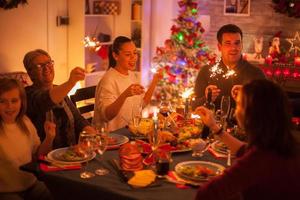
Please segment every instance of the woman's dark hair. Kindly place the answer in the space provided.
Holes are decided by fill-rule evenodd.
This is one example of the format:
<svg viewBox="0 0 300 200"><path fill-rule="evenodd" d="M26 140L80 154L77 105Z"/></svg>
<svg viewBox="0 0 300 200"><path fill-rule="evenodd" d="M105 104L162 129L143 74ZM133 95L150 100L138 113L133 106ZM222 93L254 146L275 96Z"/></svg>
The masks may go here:
<svg viewBox="0 0 300 200"><path fill-rule="evenodd" d="M294 140L291 131L291 113L286 94L279 85L267 80L256 80L244 85L242 91L242 105L244 105L245 111L244 127L247 134L248 132L249 146L254 145L261 149L274 151L281 155L290 155L294 149Z"/></svg>
<svg viewBox="0 0 300 200"><path fill-rule="evenodd" d="M132 40L131 39L124 36L118 36L114 41L112 45L110 46L109 51L109 67L110 67L114 68L116 65L116 61L113 56L113 52L117 54L119 54L119 52L121 48L124 43L132 42Z"/></svg>
<svg viewBox="0 0 300 200"><path fill-rule="evenodd" d="M239 33L241 35L241 39L243 39L243 34L241 29L237 26L233 24L228 24L223 26L218 30L217 35L217 39L220 44L222 43L222 37L224 33Z"/></svg>
<svg viewBox="0 0 300 200"><path fill-rule="evenodd" d="M26 125L23 120L23 118L26 112L27 107L27 103L25 90L24 88L19 81L11 78L1 78L0 81L0 96L4 93L5 93L14 89L18 89L19 91L20 96L21 106L20 110L16 118L16 122L20 129L26 133L29 134L29 131ZM4 131L3 120L0 116L0 132Z"/></svg>

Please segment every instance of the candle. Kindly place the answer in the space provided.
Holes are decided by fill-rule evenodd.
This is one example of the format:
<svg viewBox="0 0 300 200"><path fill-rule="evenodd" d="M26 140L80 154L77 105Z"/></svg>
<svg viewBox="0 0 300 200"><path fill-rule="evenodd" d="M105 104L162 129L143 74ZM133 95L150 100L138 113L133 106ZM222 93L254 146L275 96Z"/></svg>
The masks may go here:
<svg viewBox="0 0 300 200"><path fill-rule="evenodd" d="M270 65L271 65L273 60L272 56L268 55L265 59L265 63L269 64Z"/></svg>
<svg viewBox="0 0 300 200"><path fill-rule="evenodd" d="M294 58L294 62L295 66L300 67L300 56L299 58L298 56Z"/></svg>
<svg viewBox="0 0 300 200"><path fill-rule="evenodd" d="M155 107L153 111L153 116L152 120L153 118L154 127L153 134L149 136L152 136L148 139L150 139L149 143L150 141L152 148L153 151L155 151L158 144L158 119L157 112L158 114L158 109Z"/></svg>
<svg viewBox="0 0 300 200"><path fill-rule="evenodd" d="M185 101L185 106L184 115L186 119L189 111L189 98L190 96L193 92L193 88L188 88L190 89L187 89L183 92L181 96L182 96L182 97Z"/></svg>

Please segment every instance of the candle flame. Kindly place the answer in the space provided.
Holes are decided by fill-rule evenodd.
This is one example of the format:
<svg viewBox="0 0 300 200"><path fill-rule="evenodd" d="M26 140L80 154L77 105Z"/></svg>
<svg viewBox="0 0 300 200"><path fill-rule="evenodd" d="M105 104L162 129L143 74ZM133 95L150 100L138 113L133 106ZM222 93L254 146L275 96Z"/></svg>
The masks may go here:
<svg viewBox="0 0 300 200"><path fill-rule="evenodd" d="M157 117L159 111L157 107L154 107L153 112L153 120L157 120L158 119L158 115Z"/></svg>
<svg viewBox="0 0 300 200"><path fill-rule="evenodd" d="M199 115L195 114L191 114L191 118L194 119L200 119L201 117Z"/></svg>
<svg viewBox="0 0 300 200"><path fill-rule="evenodd" d="M182 96L182 98L186 99L190 97L191 94L193 94L193 88L188 88L190 89L187 89L183 92L181 96Z"/></svg>

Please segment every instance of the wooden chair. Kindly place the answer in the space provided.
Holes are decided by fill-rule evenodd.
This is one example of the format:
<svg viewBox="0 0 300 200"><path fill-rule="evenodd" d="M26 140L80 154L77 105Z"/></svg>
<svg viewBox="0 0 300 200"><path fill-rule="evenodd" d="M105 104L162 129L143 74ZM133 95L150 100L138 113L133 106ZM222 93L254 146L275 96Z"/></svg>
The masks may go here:
<svg viewBox="0 0 300 200"><path fill-rule="evenodd" d="M70 98L73 103L78 109L83 116L91 123L92 122L94 107L94 100L95 96L96 86L92 86L88 87L82 88L76 90L76 92L72 95L70 95Z"/></svg>

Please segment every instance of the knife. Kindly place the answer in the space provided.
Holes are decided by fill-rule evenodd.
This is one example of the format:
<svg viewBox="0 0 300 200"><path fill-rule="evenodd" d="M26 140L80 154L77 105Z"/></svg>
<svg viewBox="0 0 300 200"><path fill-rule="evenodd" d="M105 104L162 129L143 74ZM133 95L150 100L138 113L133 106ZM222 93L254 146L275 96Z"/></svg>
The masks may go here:
<svg viewBox="0 0 300 200"><path fill-rule="evenodd" d="M113 160L110 160L110 162L113 167L122 181L126 183L127 183L128 179L128 178L123 171L118 163L119 162L115 159L111 159Z"/></svg>

